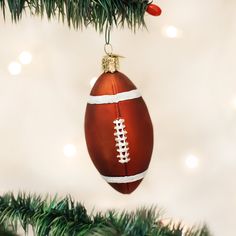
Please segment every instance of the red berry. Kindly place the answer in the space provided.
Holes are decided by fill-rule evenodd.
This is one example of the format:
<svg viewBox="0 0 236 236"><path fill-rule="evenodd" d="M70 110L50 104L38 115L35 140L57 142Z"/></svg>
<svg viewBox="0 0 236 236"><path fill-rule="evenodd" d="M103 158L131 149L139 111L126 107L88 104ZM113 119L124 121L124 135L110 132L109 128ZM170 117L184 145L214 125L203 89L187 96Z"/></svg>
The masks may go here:
<svg viewBox="0 0 236 236"><path fill-rule="evenodd" d="M151 15L156 16L157 16L161 15L162 11L160 7L154 4L149 4L147 7L146 11Z"/></svg>

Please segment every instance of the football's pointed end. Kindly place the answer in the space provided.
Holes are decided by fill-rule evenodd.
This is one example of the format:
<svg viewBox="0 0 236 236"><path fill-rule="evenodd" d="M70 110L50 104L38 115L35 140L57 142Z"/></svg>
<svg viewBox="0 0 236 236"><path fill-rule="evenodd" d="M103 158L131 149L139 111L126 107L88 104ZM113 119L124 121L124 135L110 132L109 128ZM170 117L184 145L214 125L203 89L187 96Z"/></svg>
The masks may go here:
<svg viewBox="0 0 236 236"><path fill-rule="evenodd" d="M119 182L119 184L115 183L109 183L115 190L123 194L130 194L135 191L137 187L138 187L142 180L140 180L130 183L124 183L120 184Z"/></svg>

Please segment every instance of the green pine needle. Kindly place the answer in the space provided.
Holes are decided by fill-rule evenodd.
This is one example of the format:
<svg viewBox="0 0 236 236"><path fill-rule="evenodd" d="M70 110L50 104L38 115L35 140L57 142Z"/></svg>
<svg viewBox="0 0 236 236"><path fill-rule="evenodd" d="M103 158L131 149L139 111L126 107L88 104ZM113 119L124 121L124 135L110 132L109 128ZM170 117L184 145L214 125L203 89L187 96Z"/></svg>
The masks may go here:
<svg viewBox="0 0 236 236"><path fill-rule="evenodd" d="M119 213L115 211L109 211L105 213L100 212L92 215L88 215L86 208L81 204L73 201L69 196L63 199L59 200L55 197L54 199L44 198L34 195L27 195L24 193L20 193L15 197L11 192L0 197L0 229L9 229L17 233L17 226L21 226L27 234L29 226L30 226L36 236L122 236L179 236L183 235L183 226L181 223L177 225L171 223L164 225L160 217L160 213L154 208L149 209L145 208L139 209L134 212L125 212ZM209 236L210 234L206 226L189 229L185 232L184 236ZM14 235L9 231L8 235Z"/></svg>
<svg viewBox="0 0 236 236"><path fill-rule="evenodd" d="M13 232L9 229L3 228L5 227L0 225L0 236L19 236Z"/></svg>
<svg viewBox="0 0 236 236"><path fill-rule="evenodd" d="M4 18L6 14L6 9L10 11L13 22L18 22L21 18L23 13L28 11L33 15L40 15L42 18L45 14L48 19L55 18L63 22L66 20L69 26L76 29L85 27L86 28L91 25L97 30L102 32L107 24L113 27L123 26L127 25L130 29L135 30L139 27L145 26L144 16L149 0L0 0L0 7L2 10Z"/></svg>

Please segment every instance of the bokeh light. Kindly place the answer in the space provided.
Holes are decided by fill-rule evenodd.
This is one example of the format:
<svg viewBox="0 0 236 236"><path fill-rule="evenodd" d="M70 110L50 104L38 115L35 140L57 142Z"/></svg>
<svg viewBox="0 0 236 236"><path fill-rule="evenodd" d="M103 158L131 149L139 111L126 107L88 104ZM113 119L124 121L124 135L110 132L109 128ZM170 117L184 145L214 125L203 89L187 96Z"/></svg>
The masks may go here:
<svg viewBox="0 0 236 236"><path fill-rule="evenodd" d="M75 145L71 144L66 144L64 147L63 151L65 156L68 157L75 157L77 153L77 151Z"/></svg>
<svg viewBox="0 0 236 236"><path fill-rule="evenodd" d="M199 165L199 160L197 156L191 154L189 155L185 158L185 164L187 168L192 169L196 169Z"/></svg>
<svg viewBox="0 0 236 236"><path fill-rule="evenodd" d="M32 61L32 54L31 53L27 51L25 51L21 52L21 54L19 55L19 59L22 64L30 64Z"/></svg>
<svg viewBox="0 0 236 236"><path fill-rule="evenodd" d="M181 30L180 30L176 27L172 25L170 25L165 27L164 27L162 31L163 35L166 37L174 39L175 38L181 37L182 33Z"/></svg>
<svg viewBox="0 0 236 236"><path fill-rule="evenodd" d="M19 75L21 72L22 68L20 63L14 61L10 63L8 67L9 73L12 75Z"/></svg>
<svg viewBox="0 0 236 236"><path fill-rule="evenodd" d="M96 82L98 78L99 77L93 77L90 81L90 86L93 87Z"/></svg>

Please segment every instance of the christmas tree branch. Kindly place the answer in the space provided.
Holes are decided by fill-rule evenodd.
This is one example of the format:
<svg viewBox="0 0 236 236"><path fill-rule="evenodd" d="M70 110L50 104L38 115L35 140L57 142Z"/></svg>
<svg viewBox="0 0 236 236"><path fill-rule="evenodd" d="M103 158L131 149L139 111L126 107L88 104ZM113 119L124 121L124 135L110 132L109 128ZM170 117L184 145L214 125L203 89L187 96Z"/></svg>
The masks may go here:
<svg viewBox="0 0 236 236"><path fill-rule="evenodd" d="M149 0L0 0L0 6L5 18L6 9L9 9L13 21L17 22L21 19L23 12L29 11L33 15L40 15L41 17L46 14L48 19L55 18L64 22L66 20L69 26L72 26L77 29L92 25L96 30L103 31L106 25L116 26L123 26L126 24L130 29L134 30L138 27L145 26L144 16Z"/></svg>
<svg viewBox="0 0 236 236"><path fill-rule="evenodd" d="M17 233L17 226L20 225L26 233L31 225L35 235L40 236L60 235L61 236L90 236L88 235L100 236L104 235L109 236L161 236L178 236L183 235L183 227L181 224L175 225L170 223L165 225L160 218L160 214L154 209L140 209L135 212L127 213L128 212L119 213L112 211L105 213L99 213L89 216L84 206L79 203L74 202L69 196L61 200L45 198L45 199L35 195L28 195L21 193L15 197L11 192L0 197L0 223L3 227L12 229ZM209 236L210 234L205 226L196 230L194 228L186 230L184 235L189 236Z"/></svg>
<svg viewBox="0 0 236 236"><path fill-rule="evenodd" d="M4 228L5 227L0 225L0 236L20 236L16 234L15 233L8 229Z"/></svg>

